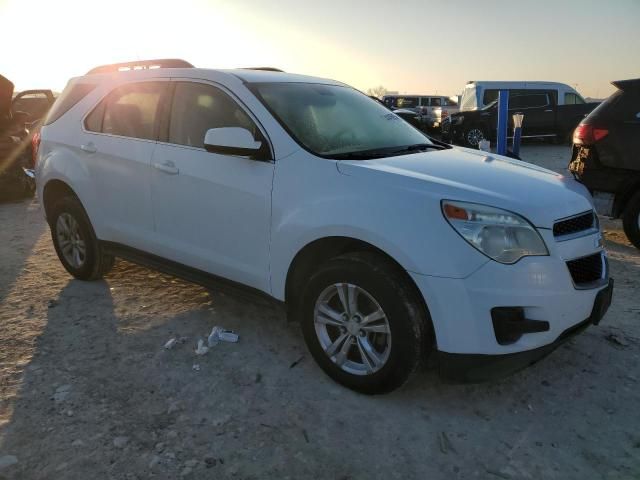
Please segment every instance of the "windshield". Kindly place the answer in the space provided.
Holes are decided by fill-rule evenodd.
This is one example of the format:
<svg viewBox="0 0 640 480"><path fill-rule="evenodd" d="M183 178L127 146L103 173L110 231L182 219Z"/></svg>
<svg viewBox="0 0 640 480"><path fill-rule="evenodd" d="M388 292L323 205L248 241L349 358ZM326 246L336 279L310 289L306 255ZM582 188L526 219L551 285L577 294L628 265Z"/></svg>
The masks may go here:
<svg viewBox="0 0 640 480"><path fill-rule="evenodd" d="M332 158L360 152L369 152L373 156L375 151L390 150L417 144L432 144L426 136L380 104L358 91L348 87L330 85L303 83L266 83L252 85L253 91L294 139L306 149L319 156Z"/></svg>

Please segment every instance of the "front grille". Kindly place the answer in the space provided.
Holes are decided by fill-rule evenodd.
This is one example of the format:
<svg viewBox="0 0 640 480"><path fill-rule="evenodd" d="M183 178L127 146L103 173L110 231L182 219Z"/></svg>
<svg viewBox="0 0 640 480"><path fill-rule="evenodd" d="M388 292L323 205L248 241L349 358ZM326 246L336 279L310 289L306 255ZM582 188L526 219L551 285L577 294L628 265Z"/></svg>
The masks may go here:
<svg viewBox="0 0 640 480"><path fill-rule="evenodd" d="M602 255L600 252L595 254L568 261L567 266L572 277L573 281L576 286L583 286L602 279L603 273L603 262Z"/></svg>
<svg viewBox="0 0 640 480"><path fill-rule="evenodd" d="M592 210L579 215L556 222L553 227L553 231L554 237L560 237L573 234L593 228L596 224L596 218Z"/></svg>

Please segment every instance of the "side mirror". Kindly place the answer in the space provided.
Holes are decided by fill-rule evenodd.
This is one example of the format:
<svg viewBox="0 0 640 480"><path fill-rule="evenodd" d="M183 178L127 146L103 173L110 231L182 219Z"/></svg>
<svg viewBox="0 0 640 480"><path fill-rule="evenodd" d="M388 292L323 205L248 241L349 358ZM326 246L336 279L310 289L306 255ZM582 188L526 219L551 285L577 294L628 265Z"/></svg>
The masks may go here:
<svg viewBox="0 0 640 480"><path fill-rule="evenodd" d="M207 130L204 141L204 147L208 152L231 155L246 156L251 156L256 154L262 147L262 142L255 140L252 134L249 130L238 127L225 127L221 128L215 128Z"/></svg>

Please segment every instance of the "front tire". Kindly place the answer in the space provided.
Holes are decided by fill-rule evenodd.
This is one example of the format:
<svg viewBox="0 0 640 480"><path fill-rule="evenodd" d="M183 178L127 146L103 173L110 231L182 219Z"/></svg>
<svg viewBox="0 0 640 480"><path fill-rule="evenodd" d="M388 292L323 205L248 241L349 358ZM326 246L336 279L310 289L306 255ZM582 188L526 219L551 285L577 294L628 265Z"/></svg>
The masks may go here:
<svg viewBox="0 0 640 480"><path fill-rule="evenodd" d="M636 248L640 249L640 191L634 194L627 204L622 217L624 231L629 240Z"/></svg>
<svg viewBox="0 0 640 480"><path fill-rule="evenodd" d="M75 197L67 196L56 201L52 206L48 217L53 243L57 254L62 264L71 275L80 280L96 280L101 278L110 271L116 261L112 255L105 254L102 247L98 241L87 215L79 201Z"/></svg>
<svg viewBox="0 0 640 480"><path fill-rule="evenodd" d="M474 125L464 130L464 141L468 146L473 148L477 148L480 142L488 137L484 128L478 125Z"/></svg>
<svg viewBox="0 0 640 480"><path fill-rule="evenodd" d="M333 380L353 390L367 394L387 393L403 385L416 368L430 346L431 330L428 313L418 298L414 288L400 268L381 255L362 252L344 255L327 262L309 280L303 292L300 310L303 334L309 351L320 366Z"/></svg>

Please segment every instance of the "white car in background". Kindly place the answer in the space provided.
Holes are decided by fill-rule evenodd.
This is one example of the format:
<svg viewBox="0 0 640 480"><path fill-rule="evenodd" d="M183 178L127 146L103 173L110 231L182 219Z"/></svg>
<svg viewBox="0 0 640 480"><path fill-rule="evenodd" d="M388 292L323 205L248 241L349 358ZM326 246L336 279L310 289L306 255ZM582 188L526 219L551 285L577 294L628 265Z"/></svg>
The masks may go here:
<svg viewBox="0 0 640 480"><path fill-rule="evenodd" d="M389 94L382 97L382 102L391 109L402 109L415 111L421 115L421 122L424 127L429 128L439 128L444 118L459 111L457 100L452 97L437 95L409 95Z"/></svg>
<svg viewBox="0 0 640 480"><path fill-rule="evenodd" d="M443 376L474 381L518 370L544 356L572 334L601 319L610 303L612 288L600 231L588 191L572 178L503 157L435 143L375 101L341 82L271 71L198 69L183 61L162 61L101 67L70 81L43 124L37 154L37 190L61 264L77 279L96 280L107 273L118 256L204 284L242 286L286 304L290 317L300 322L307 346L322 369L337 382L363 393L384 393L399 387L429 354L437 357Z"/></svg>

